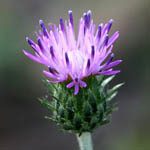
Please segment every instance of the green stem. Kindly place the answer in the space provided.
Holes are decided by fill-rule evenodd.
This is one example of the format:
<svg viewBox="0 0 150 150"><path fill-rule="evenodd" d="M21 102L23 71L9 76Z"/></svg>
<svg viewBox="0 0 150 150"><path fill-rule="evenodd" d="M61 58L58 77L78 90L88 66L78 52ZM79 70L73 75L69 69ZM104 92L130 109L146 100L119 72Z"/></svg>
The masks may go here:
<svg viewBox="0 0 150 150"><path fill-rule="evenodd" d="M93 150L92 140L91 135L92 134L88 132L84 132L84 134L83 132L81 136L77 135L78 142L79 144L80 150Z"/></svg>

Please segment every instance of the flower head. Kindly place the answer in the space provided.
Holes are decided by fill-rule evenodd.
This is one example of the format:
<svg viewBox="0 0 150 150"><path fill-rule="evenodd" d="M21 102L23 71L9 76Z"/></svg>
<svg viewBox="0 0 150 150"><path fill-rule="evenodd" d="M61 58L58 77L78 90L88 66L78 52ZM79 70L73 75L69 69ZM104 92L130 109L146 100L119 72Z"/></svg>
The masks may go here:
<svg viewBox="0 0 150 150"><path fill-rule="evenodd" d="M79 26L77 40L75 34L72 11L69 11L69 21L65 20L64 22L62 18L60 18L59 28L55 25L49 25L49 31L45 26L42 20L39 21L42 31L40 30L37 34L36 32L37 38L37 43L33 42L32 40L27 37L26 39L35 52L35 56L31 54L25 50L23 50L24 54L33 60L39 63L43 64L49 68L49 71L44 70L43 73L51 79L47 82L53 83L57 83L62 82L69 81L66 87L70 88L74 86L75 88L74 95L78 94L79 87L86 87L87 85L84 79L92 75L111 75L116 74L120 72L120 70L113 70L112 67L116 66L122 62L122 60L117 60L112 62L114 55L112 51L114 41L119 37L119 31L115 32L110 38L108 35L113 22L112 18L106 25L100 24L96 32L96 26L91 18L91 11L84 13L79 22Z"/></svg>

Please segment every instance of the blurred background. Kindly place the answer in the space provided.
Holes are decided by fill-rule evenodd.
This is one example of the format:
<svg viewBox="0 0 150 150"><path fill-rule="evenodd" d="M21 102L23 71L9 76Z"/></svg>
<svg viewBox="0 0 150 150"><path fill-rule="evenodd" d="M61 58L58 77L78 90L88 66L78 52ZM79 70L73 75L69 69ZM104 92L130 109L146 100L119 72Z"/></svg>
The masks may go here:
<svg viewBox="0 0 150 150"><path fill-rule="evenodd" d="M119 111L114 113L112 117L112 122L104 127L96 129L93 135L95 150L150 150L150 66L150 44L150 30L148 29L150 13L149 9L150 3L145 0L72 0L29 0L0 0L0 150L78 150L78 145L76 138L73 134L65 133L61 132L59 127L53 123L44 119L44 116L50 113L38 102L37 98L44 96L47 92L41 81L43 66L30 60L22 53L22 49L31 50L24 38L27 36L35 40L34 32L39 29L38 19L43 19L46 24L51 23L55 23L58 25L59 18L60 16L67 20L68 10L72 9L76 26L81 15L90 9L96 25L100 23L106 23L109 19L113 18L115 21L111 30L111 34L117 30L120 30L120 37L116 42L113 50L116 55L116 58L125 60L119 67L123 71L113 80L112 85L121 82L127 83L120 89L118 96L113 100L119 102Z"/></svg>

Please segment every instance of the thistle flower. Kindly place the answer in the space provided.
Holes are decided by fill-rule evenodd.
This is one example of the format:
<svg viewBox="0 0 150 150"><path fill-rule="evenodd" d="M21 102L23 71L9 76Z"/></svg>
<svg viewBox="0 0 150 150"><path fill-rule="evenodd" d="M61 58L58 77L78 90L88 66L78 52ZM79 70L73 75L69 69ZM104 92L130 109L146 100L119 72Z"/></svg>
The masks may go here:
<svg viewBox="0 0 150 150"><path fill-rule="evenodd" d="M31 54L25 50L23 50L24 54L31 59L48 67L49 71L44 70L43 72L46 76L50 78L50 79L46 81L52 83L69 82L65 87L70 88L75 87L74 94L77 95L79 91L79 87L84 87L88 86L85 79L93 75L112 75L116 74L120 72L120 70L113 70L112 67L116 66L122 62L122 60L117 60L112 62L114 55L112 52L113 44L119 36L119 32L117 31L110 37L108 35L113 22L112 18L106 25L100 24L96 32L96 26L91 18L91 11L84 13L79 22L78 36L76 39L75 34L74 25L72 11L69 11L69 21L65 20L64 22L62 18L60 18L59 28L55 25L49 25L49 29L46 28L42 20L39 21L42 31L41 30L36 34L37 38L37 43L33 42L28 36L26 39L35 52L35 56Z"/></svg>
<svg viewBox="0 0 150 150"><path fill-rule="evenodd" d="M62 130L68 131L76 134L79 144L81 150L93 150L91 136L91 132L96 128L103 125L107 124L110 120L110 116L112 112L116 111L117 105L116 103L111 104L111 100L117 95L117 90L124 84L122 83L118 84L113 87L108 89L107 84L116 76L113 76L121 71L119 70L113 70L112 68L121 63L121 60L112 61L114 57L114 53L112 53L113 44L119 36L119 32L117 30L110 38L108 35L113 22L112 18L106 25L100 24L96 32L96 26L91 18L91 11L84 13L79 22L78 35L76 39L75 34L74 25L72 11L69 11L69 20L64 22L62 18L60 18L59 28L55 25L50 24L48 30L45 26L42 20L39 21L42 31L41 30L36 34L37 38L37 43L33 42L32 40L27 37L26 39L31 47L32 47L36 55L33 55L25 50L23 50L24 54L31 59L48 67L48 71L44 70L43 72L46 76L50 78L49 80L45 79L43 81L45 85L48 89L52 99L49 102L48 97L39 99L41 103L49 109L52 113L51 117L46 116L45 118L52 121L61 126ZM106 77L107 75L113 75L107 78Z"/></svg>

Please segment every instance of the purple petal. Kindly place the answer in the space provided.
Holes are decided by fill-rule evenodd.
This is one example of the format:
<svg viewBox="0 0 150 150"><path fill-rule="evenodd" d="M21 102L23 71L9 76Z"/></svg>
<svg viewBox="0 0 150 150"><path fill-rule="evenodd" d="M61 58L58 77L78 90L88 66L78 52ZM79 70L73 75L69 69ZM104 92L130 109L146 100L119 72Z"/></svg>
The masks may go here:
<svg viewBox="0 0 150 150"><path fill-rule="evenodd" d="M107 36L109 35L106 35L104 43L104 46L107 46L109 37Z"/></svg>
<svg viewBox="0 0 150 150"><path fill-rule="evenodd" d="M44 70L43 72L45 76L46 75L48 77L55 79L57 79L57 77L53 74Z"/></svg>
<svg viewBox="0 0 150 150"><path fill-rule="evenodd" d="M49 68L49 72L53 74L54 75L57 73L50 67L47 68Z"/></svg>
<svg viewBox="0 0 150 150"><path fill-rule="evenodd" d="M60 18L60 26L63 33L64 31L64 23L62 18Z"/></svg>
<svg viewBox="0 0 150 150"><path fill-rule="evenodd" d="M43 45L40 38L38 40L39 49L40 48L43 53L44 50Z"/></svg>
<svg viewBox="0 0 150 150"><path fill-rule="evenodd" d="M70 88L74 86L74 81L70 83L65 87Z"/></svg>
<svg viewBox="0 0 150 150"><path fill-rule="evenodd" d="M26 41L28 42L31 47L37 45L28 37L26 37Z"/></svg>
<svg viewBox="0 0 150 150"><path fill-rule="evenodd" d="M115 40L119 37L119 31L118 31L114 33L110 38L108 42L108 47L113 44Z"/></svg>
<svg viewBox="0 0 150 150"><path fill-rule="evenodd" d="M50 53L53 59L55 57L54 52L53 46L50 46Z"/></svg>
<svg viewBox="0 0 150 150"><path fill-rule="evenodd" d="M48 39L49 35L48 37L48 32L44 24L43 20L40 20L39 23L43 31L45 37L46 36Z"/></svg>
<svg viewBox="0 0 150 150"><path fill-rule="evenodd" d="M101 23L98 27L98 29L97 38L100 39L101 37L102 25Z"/></svg>
<svg viewBox="0 0 150 150"><path fill-rule="evenodd" d="M35 52L39 54L39 53L36 48L36 43L33 41L28 37L26 37L26 40Z"/></svg>
<svg viewBox="0 0 150 150"><path fill-rule="evenodd" d="M108 24L107 32L108 34L111 28L112 24L114 21L115 20L111 19Z"/></svg>
<svg viewBox="0 0 150 150"><path fill-rule="evenodd" d="M85 12L84 17L85 23L85 27L88 28L89 27L89 23L88 16Z"/></svg>
<svg viewBox="0 0 150 150"><path fill-rule="evenodd" d="M121 60L117 60L107 65L106 67L102 68L103 69L108 69L117 65L121 63L123 61Z"/></svg>
<svg viewBox="0 0 150 150"><path fill-rule="evenodd" d="M55 39L58 44L58 32L56 24L54 24L54 33L53 31Z"/></svg>
<svg viewBox="0 0 150 150"><path fill-rule="evenodd" d="M66 51L65 56L66 64L69 65L69 58L67 53Z"/></svg>
<svg viewBox="0 0 150 150"><path fill-rule="evenodd" d="M110 64L110 63L114 57L114 53L112 53L110 57L105 64L107 65Z"/></svg>
<svg viewBox="0 0 150 150"><path fill-rule="evenodd" d="M75 84L75 89L74 94L77 95L79 91L79 85L77 84Z"/></svg>
<svg viewBox="0 0 150 150"><path fill-rule="evenodd" d="M87 13L88 21L90 24L91 15L91 11L90 9Z"/></svg>
<svg viewBox="0 0 150 150"><path fill-rule="evenodd" d="M106 75L112 75L116 74L120 72L120 70L116 70L114 71L108 71L100 72L97 74Z"/></svg>
<svg viewBox="0 0 150 150"><path fill-rule="evenodd" d="M89 58L87 61L87 64L86 69L88 70L90 67L90 63L91 65L90 60Z"/></svg>
<svg viewBox="0 0 150 150"><path fill-rule="evenodd" d="M53 31L53 29L52 24L49 24L49 30L52 31Z"/></svg>
<svg viewBox="0 0 150 150"><path fill-rule="evenodd" d="M23 52L26 56L35 61L39 63L43 64L43 63L40 59L26 51L27 50L23 50Z"/></svg>
<svg viewBox="0 0 150 150"><path fill-rule="evenodd" d="M84 82L80 80L80 82L79 80L80 86L85 87L88 85Z"/></svg>
<svg viewBox="0 0 150 150"><path fill-rule="evenodd" d="M68 11L69 15L69 19L72 26L73 28L73 18L72 11L70 10Z"/></svg>
<svg viewBox="0 0 150 150"><path fill-rule="evenodd" d="M104 35L106 33L107 29L107 25L106 23L103 27L102 31L102 35Z"/></svg>
<svg viewBox="0 0 150 150"><path fill-rule="evenodd" d="M95 48L93 44L91 47L91 58L94 58L95 52Z"/></svg>

